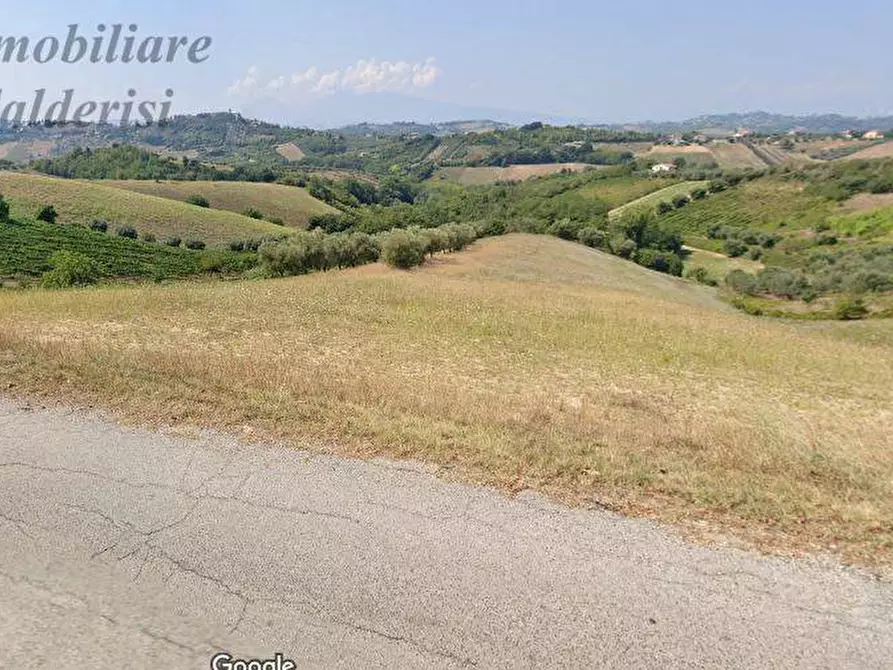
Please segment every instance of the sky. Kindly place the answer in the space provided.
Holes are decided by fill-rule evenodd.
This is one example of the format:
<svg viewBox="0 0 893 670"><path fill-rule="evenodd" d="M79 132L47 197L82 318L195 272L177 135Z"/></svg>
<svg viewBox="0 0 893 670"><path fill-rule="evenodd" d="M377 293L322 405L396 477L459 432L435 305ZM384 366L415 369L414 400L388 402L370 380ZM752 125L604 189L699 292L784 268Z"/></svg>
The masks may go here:
<svg viewBox="0 0 893 670"><path fill-rule="evenodd" d="M163 100L169 88L173 113L232 109L276 120L312 118L317 125L337 118L390 115L396 120L412 120L400 114L459 115L476 112L556 117L600 123L682 119L703 114L761 110L788 114L835 113L864 116L893 114L893 66L888 48L893 2L854 0L845 4L828 0L727 2L694 0L615 2L575 0L452 1L448 3L400 0L254 0L250 2L93 0L89 3L47 0L37 3L8 3L0 29L0 38L28 37L32 44L49 35L64 41L70 23L79 25L78 34L92 40L99 24L138 25L137 41L156 35L211 39L204 63L190 63L182 51L174 63L36 63L0 62L0 111L11 101L32 98L34 89L43 88L58 99L64 89L74 88L76 100L124 100L129 89L137 91L136 100Z"/></svg>

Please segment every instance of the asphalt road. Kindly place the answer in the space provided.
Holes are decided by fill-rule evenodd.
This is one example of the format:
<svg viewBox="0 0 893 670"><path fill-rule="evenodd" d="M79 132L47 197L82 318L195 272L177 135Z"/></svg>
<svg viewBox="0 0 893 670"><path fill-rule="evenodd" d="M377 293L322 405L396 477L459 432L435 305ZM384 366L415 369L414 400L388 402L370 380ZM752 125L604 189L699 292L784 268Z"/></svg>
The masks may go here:
<svg viewBox="0 0 893 670"><path fill-rule="evenodd" d="M856 572L816 563L771 560L744 552L693 547L653 524L597 511L565 509L528 494L512 501L493 491L445 482L412 464L346 461L269 446L246 446L223 436L173 437L122 428L92 415L60 410L25 409L0 400L0 668L208 668L212 656L224 649L237 658L268 658L280 651L298 667L391 668L590 668L594 667L879 668L893 666L893 586Z"/></svg>

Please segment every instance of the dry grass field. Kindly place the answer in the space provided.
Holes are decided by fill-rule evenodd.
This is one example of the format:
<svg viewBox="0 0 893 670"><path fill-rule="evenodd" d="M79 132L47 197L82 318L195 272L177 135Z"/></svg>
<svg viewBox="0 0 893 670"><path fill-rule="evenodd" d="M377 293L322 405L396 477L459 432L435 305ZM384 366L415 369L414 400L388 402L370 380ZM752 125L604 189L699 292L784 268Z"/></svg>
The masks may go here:
<svg viewBox="0 0 893 670"><path fill-rule="evenodd" d="M275 236L290 233L291 229L225 211L206 209L167 199L128 191L99 183L62 179L31 174L0 171L0 192L11 204L11 213L14 218L33 219L43 205L53 205L57 211L59 223L73 223L88 225L95 220L107 220L111 234L117 227L132 226L140 233L152 233L159 239L169 236L176 236L186 240L192 238L201 240L210 246L223 246L231 241L264 236Z"/></svg>
<svg viewBox="0 0 893 670"><path fill-rule="evenodd" d="M546 176L564 171L575 172L582 172L588 169L597 169L597 166L581 163L558 163L556 164L522 165L503 167L454 167L442 168L435 173L431 180L438 181L445 181L466 186L483 185L495 183L501 181L522 181L535 177Z"/></svg>
<svg viewBox="0 0 893 670"><path fill-rule="evenodd" d="M887 158L893 157L893 140L885 143L875 145L858 152L852 154L841 160L863 160Z"/></svg>
<svg viewBox="0 0 893 670"><path fill-rule="evenodd" d="M276 150L278 154L290 161L295 162L303 160L306 156L306 155L300 147L294 143L289 142L278 146L277 145Z"/></svg>
<svg viewBox="0 0 893 670"><path fill-rule="evenodd" d="M860 324L801 324L754 318L724 308L708 290L554 238L517 235L481 241L464 254L446 257L418 271L400 272L378 266L290 279L103 288L70 292L0 291L0 390L76 400L82 404L99 404L130 420L148 424L205 426L340 454L416 459L441 466L443 474L500 486L511 492L531 487L575 504L593 504L676 523L696 535L737 539L771 550L829 552L854 563L889 567L893 554L893 342L889 321Z"/></svg>
<svg viewBox="0 0 893 670"><path fill-rule="evenodd" d="M710 145L710 150L720 168L725 170L756 169L762 169L767 167L766 163L762 160L749 148L742 144L733 144L726 142L715 142Z"/></svg>
<svg viewBox="0 0 893 670"><path fill-rule="evenodd" d="M276 184L241 182L218 182L202 181L190 182L174 181L162 182L146 180L102 181L97 183L148 195L184 202L192 195L201 195L209 201L212 208L241 214L251 207L258 210L268 219L279 219L288 227L305 229L310 218L315 215L336 212L334 208L323 202L312 197L305 189Z"/></svg>

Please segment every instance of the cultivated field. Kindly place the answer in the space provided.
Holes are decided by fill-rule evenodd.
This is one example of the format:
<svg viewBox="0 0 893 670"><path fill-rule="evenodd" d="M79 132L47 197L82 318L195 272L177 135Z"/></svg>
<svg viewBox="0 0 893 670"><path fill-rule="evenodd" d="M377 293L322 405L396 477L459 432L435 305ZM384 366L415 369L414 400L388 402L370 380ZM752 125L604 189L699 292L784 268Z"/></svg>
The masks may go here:
<svg viewBox="0 0 893 670"><path fill-rule="evenodd" d="M144 180L102 181L96 183L154 196L185 202L191 195L201 195L209 201L212 209L225 210L240 214L251 208L258 210L268 219L278 219L291 228L306 228L309 218L314 215L335 212L334 208L312 197L305 189L276 184L241 182L215 182L203 181L189 182L175 181L163 182Z"/></svg>
<svg viewBox="0 0 893 670"><path fill-rule="evenodd" d="M757 156L751 149L744 145L738 143L716 142L710 145L710 150L720 168L726 170L755 169L761 169L767 167L766 163Z"/></svg>
<svg viewBox="0 0 893 670"><path fill-rule="evenodd" d="M170 236L201 240L210 246L222 246L232 241L255 237L274 236L290 233L291 229L256 220L232 212L205 209L163 198L140 194L101 184L12 172L0 172L0 192L10 202L12 217L23 219L34 219L42 206L51 205L58 211L60 223L74 223L88 225L95 220L107 220L111 234L119 226L132 226L140 233L151 233L159 239Z"/></svg>
<svg viewBox="0 0 893 670"><path fill-rule="evenodd" d="M847 156L844 160L862 160L888 158L893 157L893 142L887 142L875 145Z"/></svg>
<svg viewBox="0 0 893 670"><path fill-rule="evenodd" d="M616 208L645 196L675 183L673 179L646 179L630 176L598 180L580 189L580 193L588 197L598 198L603 201L611 208Z"/></svg>
<svg viewBox="0 0 893 670"><path fill-rule="evenodd" d="M609 214L610 218L616 218L631 212L641 212L653 210L662 201L670 202L679 195L689 195L699 188L707 188L709 181L687 181L674 184L656 191L611 210Z"/></svg>
<svg viewBox="0 0 893 670"><path fill-rule="evenodd" d="M0 380L16 392L78 398L80 403L99 403L135 421L164 425L187 424L230 430L250 438L278 438L300 447L343 454L416 459L444 467L443 473L501 486L510 492L532 487L568 501L663 519L707 535L742 538L771 549L828 551L860 564L890 564L893 557L893 372L892 323L806 325L753 318L724 308L707 290L554 238L517 235L486 240L417 272L396 272L380 266L273 281L119 287L72 292L0 292ZM867 343L866 327L883 333Z"/></svg>
<svg viewBox="0 0 893 670"><path fill-rule="evenodd" d="M521 165L505 167L451 167L439 169L431 179L435 181L443 181L468 186L491 184L500 181L522 181L535 177L546 176L564 171L571 172L582 172L588 169L597 169L597 166L581 163L557 163L559 164Z"/></svg>
<svg viewBox="0 0 893 670"><path fill-rule="evenodd" d="M286 143L276 147L277 153L288 160L294 162L302 160L307 156L299 146L293 143Z"/></svg>

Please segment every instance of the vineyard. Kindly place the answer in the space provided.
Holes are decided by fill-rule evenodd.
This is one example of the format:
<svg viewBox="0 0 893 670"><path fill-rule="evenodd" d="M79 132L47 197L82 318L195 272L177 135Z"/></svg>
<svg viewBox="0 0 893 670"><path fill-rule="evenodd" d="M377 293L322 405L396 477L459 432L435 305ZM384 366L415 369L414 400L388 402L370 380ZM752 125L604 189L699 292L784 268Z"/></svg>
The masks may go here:
<svg viewBox="0 0 893 670"><path fill-rule="evenodd" d="M698 189L706 189L710 183L706 181L685 181L663 188L613 209L610 213L610 218L617 218L625 214L636 212L645 212L655 209L660 202L671 202L676 198L682 195L688 196Z"/></svg>
<svg viewBox="0 0 893 670"><path fill-rule="evenodd" d="M765 178L747 182L663 215L660 219L686 236L704 237L714 226L723 226L767 232L775 232L780 229L797 230L811 228L823 222L833 212L834 204L825 198L807 195L801 184L770 178Z"/></svg>
<svg viewBox="0 0 893 670"><path fill-rule="evenodd" d="M179 278L201 273L203 258L209 258L209 254L229 254L229 252L200 252L134 240L93 231L76 225L62 225L39 222L9 222L0 224L0 277L36 277L51 269L50 258L58 251L79 252L95 261L103 277L124 277Z"/></svg>

